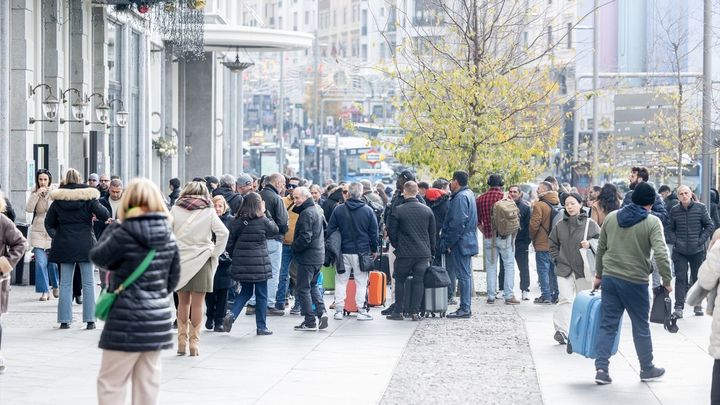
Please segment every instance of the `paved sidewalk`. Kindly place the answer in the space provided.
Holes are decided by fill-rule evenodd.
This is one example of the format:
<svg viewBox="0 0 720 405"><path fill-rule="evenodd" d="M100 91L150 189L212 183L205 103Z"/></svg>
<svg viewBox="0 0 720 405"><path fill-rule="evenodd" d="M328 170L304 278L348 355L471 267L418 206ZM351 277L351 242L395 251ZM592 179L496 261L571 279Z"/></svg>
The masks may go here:
<svg viewBox="0 0 720 405"><path fill-rule="evenodd" d="M328 330L319 332L294 332L291 327L300 322L299 316L269 317L268 325L276 334L262 337L255 336L254 317L241 315L230 334L203 331L200 344L200 357L177 357L174 351L164 351L162 357L162 381L161 404L276 404L281 403L304 404L338 403L347 404L375 404L380 400L408 341L418 324L411 322L390 322L380 318L379 310L373 310L376 320L361 323L353 318L342 321L331 320ZM10 312L3 317L3 352L7 359L8 369L0 378L0 404L97 404L95 383L100 364L101 351L97 347L101 329L88 331L76 320L81 319L81 305L73 306L76 321L70 330L59 330L55 321L57 301L38 302L33 287L12 287ZM328 303L333 301L331 296L326 296Z"/></svg>

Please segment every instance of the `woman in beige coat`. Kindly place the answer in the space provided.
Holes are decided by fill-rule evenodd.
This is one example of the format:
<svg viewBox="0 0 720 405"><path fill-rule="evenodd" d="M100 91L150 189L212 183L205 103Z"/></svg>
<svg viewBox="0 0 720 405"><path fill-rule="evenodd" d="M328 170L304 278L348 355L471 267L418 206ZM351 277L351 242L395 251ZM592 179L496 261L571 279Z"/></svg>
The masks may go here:
<svg viewBox="0 0 720 405"><path fill-rule="evenodd" d="M216 214L206 185L201 182L190 182L185 186L171 211L174 220L173 227L180 254L181 266L180 279L176 289L178 293L178 355L185 355L188 341L188 328L190 336L189 343L190 356L198 356L199 335L202 324L203 308L205 294L213 291L213 279L218 263L218 258L224 251L229 235L229 231ZM215 234L215 242L212 241Z"/></svg>
<svg viewBox="0 0 720 405"><path fill-rule="evenodd" d="M720 309L720 294L716 294L712 314L712 323L710 339L710 344L708 350L709 354L715 359L712 376L711 395L711 405L720 405ZM714 234L705 260L698 271L697 282L699 286L706 290L716 290L720 281L720 243L716 243L720 237L720 230L717 230ZM710 312L711 304L708 304L708 312Z"/></svg>
<svg viewBox="0 0 720 405"><path fill-rule="evenodd" d="M48 262L48 253L51 246L52 240L46 230L44 223L47 211L51 203L49 194L52 177L51 173L46 169L40 169L35 173L36 185L26 204L25 212L33 214L29 235L30 243L35 259L35 267L36 277L35 289L37 293L41 293L40 301L46 301L50 299L49 286L52 285L52 294L56 299L59 295L58 274L57 264Z"/></svg>

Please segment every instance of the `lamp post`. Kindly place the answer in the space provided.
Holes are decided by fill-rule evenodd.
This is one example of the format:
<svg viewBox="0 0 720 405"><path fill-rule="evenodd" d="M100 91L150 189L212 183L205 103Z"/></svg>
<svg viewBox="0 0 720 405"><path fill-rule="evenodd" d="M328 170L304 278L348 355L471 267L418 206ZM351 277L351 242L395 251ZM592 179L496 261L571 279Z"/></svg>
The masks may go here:
<svg viewBox="0 0 720 405"><path fill-rule="evenodd" d="M239 92L238 99L240 100L238 112L239 116L239 123L237 133L232 135L238 140L232 146L233 150L237 150L237 157L236 161L237 165L235 172L238 174L243 171L243 159L244 127L244 92L242 72L254 65L254 62L241 62L239 58L239 53L236 48L236 57L234 61L230 62L222 62L222 64L232 72L238 74L238 82Z"/></svg>
<svg viewBox="0 0 720 405"><path fill-rule="evenodd" d="M87 103L83 99L81 94L79 90L75 88L70 88L64 91L58 91L61 95L62 103L65 104L68 102L66 97L67 93L73 91L76 95L76 101L71 104L71 109L72 115L75 119L65 119L61 117L59 121L62 125L67 122L78 122L83 123L86 115Z"/></svg>
<svg viewBox="0 0 720 405"><path fill-rule="evenodd" d="M119 102L119 110L115 114L115 123L117 127L124 128L127 126L129 113L124 110L124 104L122 100L117 98L110 100L106 104L111 107L114 102Z"/></svg>
<svg viewBox="0 0 720 405"><path fill-rule="evenodd" d="M29 93L30 97L34 96L37 89L41 87L45 88L48 92L48 96L42 101L42 108L43 114L47 119L36 119L32 117L29 118L29 123L33 124L36 122L53 122L57 117L57 110L59 102L57 98L53 96L51 87L44 83L42 83L36 86L29 85Z"/></svg>

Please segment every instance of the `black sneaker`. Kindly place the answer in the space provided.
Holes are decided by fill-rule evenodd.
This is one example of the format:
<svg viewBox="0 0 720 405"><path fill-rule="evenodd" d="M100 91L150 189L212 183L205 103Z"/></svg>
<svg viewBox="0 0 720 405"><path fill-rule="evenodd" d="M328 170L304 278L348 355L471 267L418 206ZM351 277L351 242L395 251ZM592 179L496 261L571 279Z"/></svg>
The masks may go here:
<svg viewBox="0 0 720 405"><path fill-rule="evenodd" d="M403 314L398 313L394 313L389 315L388 316L387 314L386 319L391 320L400 320L400 321L404 320L404 318Z"/></svg>
<svg viewBox="0 0 720 405"><path fill-rule="evenodd" d="M61 323L59 329L68 329L70 328L69 323Z"/></svg>
<svg viewBox="0 0 720 405"><path fill-rule="evenodd" d="M302 322L301 324L294 327L295 332L296 331L317 331L318 329L317 325L316 324L312 324L308 325L306 322Z"/></svg>
<svg viewBox="0 0 720 405"><path fill-rule="evenodd" d="M214 326L213 331L216 332L224 332L224 326L220 323L216 323Z"/></svg>
<svg viewBox="0 0 720 405"><path fill-rule="evenodd" d="M647 382L654 381L662 377L665 373L665 369L653 366L652 368L646 370L642 370L640 374L641 382Z"/></svg>
<svg viewBox="0 0 720 405"><path fill-rule="evenodd" d="M560 345L564 345L567 343L567 339L566 335L562 332L560 331L556 331L555 335L554 333L554 338Z"/></svg>
<svg viewBox="0 0 720 405"><path fill-rule="evenodd" d="M234 323L234 317L232 311L227 311L227 312L223 320L223 331L228 333L231 331L233 323Z"/></svg>
<svg viewBox="0 0 720 405"><path fill-rule="evenodd" d="M607 371L602 369L597 369L595 380L596 384L600 385L604 385L611 384L612 380Z"/></svg>
<svg viewBox="0 0 720 405"><path fill-rule="evenodd" d="M88 330L92 330L96 329L96 327L95 322L88 322L87 325L86 329Z"/></svg>
<svg viewBox="0 0 720 405"><path fill-rule="evenodd" d="M488 298L486 301L487 304L494 304L495 302L495 298Z"/></svg>
<svg viewBox="0 0 720 405"><path fill-rule="evenodd" d="M212 319L207 319L205 324L205 328L208 330L213 330L214 326L214 320Z"/></svg>
<svg viewBox="0 0 720 405"><path fill-rule="evenodd" d="M391 315L393 312L394 314L394 308L395 304L394 303L385 309L381 311L381 315Z"/></svg>
<svg viewBox="0 0 720 405"><path fill-rule="evenodd" d="M246 310L246 315L251 316L251 315L255 315L255 306L247 305Z"/></svg>
<svg viewBox="0 0 720 405"><path fill-rule="evenodd" d="M319 318L319 322L318 329L322 330L327 328L328 326L328 317L327 312L323 312L321 316L317 318Z"/></svg>
<svg viewBox="0 0 720 405"><path fill-rule="evenodd" d="M553 303L551 301L547 299L542 297L538 297L532 302L535 304L545 305L549 305Z"/></svg>
<svg viewBox="0 0 720 405"><path fill-rule="evenodd" d="M268 329L258 329L257 328L256 333L258 336L268 336L273 334L273 332Z"/></svg>

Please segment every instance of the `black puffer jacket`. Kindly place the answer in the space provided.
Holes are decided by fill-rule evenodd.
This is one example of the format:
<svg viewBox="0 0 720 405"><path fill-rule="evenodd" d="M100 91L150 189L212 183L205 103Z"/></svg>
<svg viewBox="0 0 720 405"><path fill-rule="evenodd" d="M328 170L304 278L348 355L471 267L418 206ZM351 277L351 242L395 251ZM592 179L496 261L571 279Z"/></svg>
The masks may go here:
<svg viewBox="0 0 720 405"><path fill-rule="evenodd" d="M322 265L324 261L324 240L323 221L321 215L314 205L312 198L308 198L302 205L294 207L293 211L299 214L299 216L295 227L294 240L291 246L293 253L294 259L298 264L313 265Z"/></svg>
<svg viewBox="0 0 720 405"><path fill-rule="evenodd" d="M329 223L332 214L334 210L338 205L343 203L344 199L343 194L343 189L338 187L333 193L328 196L322 204L322 209L324 213L325 221Z"/></svg>
<svg viewBox="0 0 720 405"><path fill-rule="evenodd" d="M389 233L391 242L395 250L395 257L424 258L429 258L435 256L436 240L435 218L431 209L419 201L415 198L404 199L404 203L398 206L395 211L394 218L390 223Z"/></svg>
<svg viewBox="0 0 720 405"><path fill-rule="evenodd" d="M105 222L109 217L108 211L100 205L98 199L101 193L96 189L83 184L69 184L50 192L50 197L53 201L47 213L45 220L45 226L48 233L52 238L51 250L48 261L55 263L72 263L88 261L88 251L92 248L96 241L93 228L93 213L98 221Z"/></svg>
<svg viewBox="0 0 720 405"><path fill-rule="evenodd" d="M166 216L158 213L150 213L133 218L126 218L122 224L115 222L109 225L94 248L90 250L90 259L95 265L112 271L108 289L114 290L134 271L152 248L156 249L156 253L150 265L140 277L119 295L112 308L101 335L99 345L101 349L135 352L151 351L172 348L173 336L171 329L173 316L168 295L176 286L180 276L180 256L172 231Z"/></svg>
<svg viewBox="0 0 720 405"><path fill-rule="evenodd" d="M231 259L231 255L227 248L231 248L229 241L226 247L226 251L221 254L218 259L218 266L214 277L213 288L214 290L221 289L227 289L231 287L232 281L230 274ZM220 218L224 225L230 230L234 217L228 213L224 213ZM214 236L212 241L215 241Z"/></svg>
<svg viewBox="0 0 720 405"><path fill-rule="evenodd" d="M287 210L282 199L277 191L273 186L268 184L261 190L260 195L265 203L266 211L278 227L278 231L273 235L268 235L268 239L274 239L282 241L286 232L287 232L289 228L288 224L289 220Z"/></svg>
<svg viewBox="0 0 720 405"><path fill-rule="evenodd" d="M230 237L228 243L228 249L232 251L232 264L230 268L231 277L236 281L253 283L267 280L272 278L272 268L266 242L269 237L278 233L278 227L272 220L266 217L245 220L237 217L230 225Z"/></svg>
<svg viewBox="0 0 720 405"><path fill-rule="evenodd" d="M220 187L213 191L213 196L219 195L224 197L230 209L230 213L233 215L237 214L237 213L241 206L243 201L243 198L241 194L233 192L230 188L226 187Z"/></svg>
<svg viewBox="0 0 720 405"><path fill-rule="evenodd" d="M665 230L667 237L667 242L674 244L673 252L675 252L686 255L692 255L705 250L705 244L712 235L714 229L714 225L704 204L695 202L691 202L687 209L681 204L677 204L671 211L669 217L669 225Z"/></svg>

